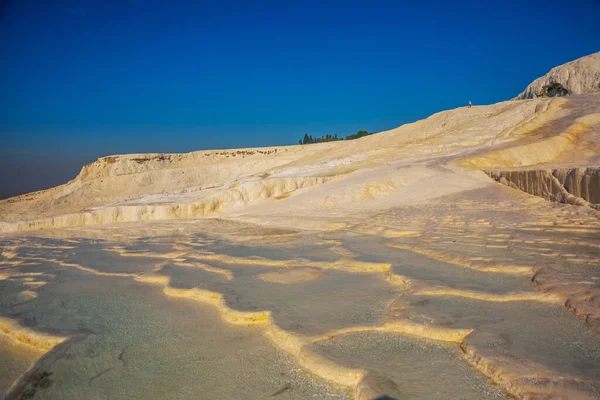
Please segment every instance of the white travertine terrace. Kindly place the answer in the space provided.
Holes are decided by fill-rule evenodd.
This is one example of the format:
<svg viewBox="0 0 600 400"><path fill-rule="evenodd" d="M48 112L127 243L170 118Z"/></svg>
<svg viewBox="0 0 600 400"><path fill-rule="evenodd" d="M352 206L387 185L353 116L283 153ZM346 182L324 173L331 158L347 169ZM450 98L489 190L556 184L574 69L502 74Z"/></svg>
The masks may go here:
<svg viewBox="0 0 600 400"><path fill-rule="evenodd" d="M600 91L600 51L592 54L553 68L548 73L529 84L525 90L515 98L520 100L525 99L530 99L540 95L543 88L549 85L558 83L567 90L569 94L580 94L591 93Z"/></svg>
<svg viewBox="0 0 600 400"><path fill-rule="evenodd" d="M597 399L600 386L600 93L592 93L599 83L600 57L598 53L558 67L529 86L521 100L443 111L423 120L356 140L299 146L193 152L185 154L141 154L104 157L84 167L76 178L61 186L0 201L0 360L13 359L20 375L10 386L0 379L5 398L130 398L191 398L201 393L212 398L400 398L502 398L504 394L523 399L560 398ZM563 98L531 97L551 80L557 80L571 95Z"/></svg>

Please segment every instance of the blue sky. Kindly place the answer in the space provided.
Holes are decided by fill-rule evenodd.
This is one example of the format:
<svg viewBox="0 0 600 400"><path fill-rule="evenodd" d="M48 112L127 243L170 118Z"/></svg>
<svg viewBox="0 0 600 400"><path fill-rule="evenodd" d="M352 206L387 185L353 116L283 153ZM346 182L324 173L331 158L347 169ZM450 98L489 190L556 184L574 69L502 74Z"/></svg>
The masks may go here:
<svg viewBox="0 0 600 400"><path fill-rule="evenodd" d="M470 99L475 104L489 104L514 97L533 79L547 72L551 67L600 50L600 0L544 1L429 1L407 2L351 1L174 1L132 0L124 1L0 0L0 156L0 196L56 185L73 177L83 164L103 155L138 152L184 152L201 149L293 144L306 132L318 137L329 132L344 136L360 129L380 131L419 119L438 111L465 105Z"/></svg>

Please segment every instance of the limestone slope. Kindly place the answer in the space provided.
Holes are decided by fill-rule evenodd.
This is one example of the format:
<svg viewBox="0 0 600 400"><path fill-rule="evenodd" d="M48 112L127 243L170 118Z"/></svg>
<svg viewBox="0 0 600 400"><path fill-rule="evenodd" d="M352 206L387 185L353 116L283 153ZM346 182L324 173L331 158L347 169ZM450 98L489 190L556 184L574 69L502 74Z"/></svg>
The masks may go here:
<svg viewBox="0 0 600 400"><path fill-rule="evenodd" d="M109 156L85 166L76 178L62 186L0 201L0 232L114 223L217 216L241 218L251 216L266 222L271 218L287 218L291 215L313 217L302 220L336 218L345 219L353 214L363 216L402 205L430 203L438 198L496 184L481 171L522 168L554 167L597 167L600 150L600 94L590 94L563 99L540 98L521 102L508 101L488 106L464 107L437 113L426 119L358 140L299 146L194 152L185 154L154 154Z"/></svg>
<svg viewBox="0 0 600 400"><path fill-rule="evenodd" d="M532 82L523 92L515 98L520 100L534 98L542 95L561 95L561 87L565 89L567 93L562 92L562 94L578 94L591 93L600 91L600 52L592 54L564 64L551 69L548 73Z"/></svg>
<svg viewBox="0 0 600 400"><path fill-rule="evenodd" d="M193 397L202 392L211 398L352 398L361 400L387 398L503 398L503 393L519 399L597 399L600 392L600 212L600 92L558 98L539 98L443 111L429 118L357 140L300 146L105 157L85 167L76 178L60 187L0 201L0 312L6 319L0 350L27 347L49 351L43 356L20 355L21 360L39 359L28 370L24 367L0 382L1 391L20 374L5 397L74 398ZM0 377L11 368L0 362Z"/></svg>

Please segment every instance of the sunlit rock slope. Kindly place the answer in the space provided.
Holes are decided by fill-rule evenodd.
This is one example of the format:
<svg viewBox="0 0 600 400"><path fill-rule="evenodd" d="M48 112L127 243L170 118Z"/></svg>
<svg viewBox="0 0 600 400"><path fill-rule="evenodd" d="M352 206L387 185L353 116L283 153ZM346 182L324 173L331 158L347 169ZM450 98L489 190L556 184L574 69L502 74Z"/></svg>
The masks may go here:
<svg viewBox="0 0 600 400"><path fill-rule="evenodd" d="M559 97L541 97L443 111L423 120L356 140L297 146L192 152L187 154L141 154L104 157L84 167L78 176L62 186L0 201L0 390L7 398L219 398L444 399L449 398L598 399L600 380L600 92ZM598 54L587 57L564 85L572 93L582 90L598 67Z"/></svg>
<svg viewBox="0 0 600 400"><path fill-rule="evenodd" d="M343 208L343 215L372 213L403 204L424 204L440 197L493 184L482 171L522 168L556 169L562 166L595 168L598 158L598 124L600 120L600 93L557 99L540 98L527 101L510 101L489 106L467 107L441 112L423 120L358 140L310 145L271 148L196 152L185 154L163 154L129 155L104 157L84 167L76 178L61 186L0 201L1 232L9 232L43 228L54 228L112 223L198 217L248 213L269 215L286 213L313 215L323 213L329 216ZM583 185L596 185L592 179L581 181Z"/></svg>
<svg viewBox="0 0 600 400"><path fill-rule="evenodd" d="M592 54L553 68L545 75L532 82L522 93L517 96L517 99L529 99L541 96L563 96L571 94L578 94L591 93L600 91L600 52Z"/></svg>

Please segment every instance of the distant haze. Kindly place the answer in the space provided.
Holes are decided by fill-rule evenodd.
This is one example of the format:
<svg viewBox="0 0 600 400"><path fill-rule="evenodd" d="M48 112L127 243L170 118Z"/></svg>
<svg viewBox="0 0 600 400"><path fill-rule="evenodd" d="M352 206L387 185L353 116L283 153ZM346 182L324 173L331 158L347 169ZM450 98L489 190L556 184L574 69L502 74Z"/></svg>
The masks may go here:
<svg viewBox="0 0 600 400"><path fill-rule="evenodd" d="M51 159L45 156L25 155L13 156L15 155L3 156L0 154L1 158L0 163L0 199L59 185L73 179L79 172L85 160L77 160L73 156L60 159Z"/></svg>

